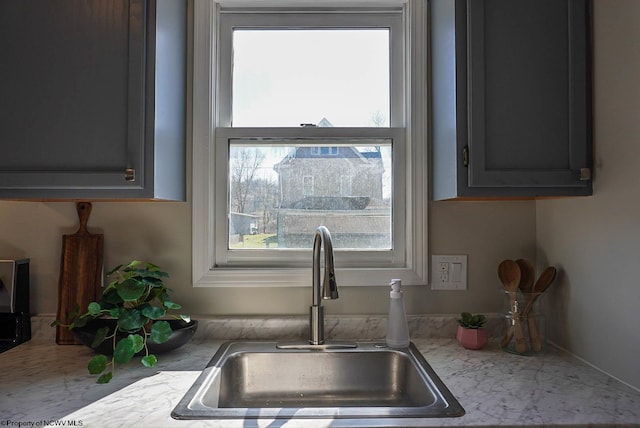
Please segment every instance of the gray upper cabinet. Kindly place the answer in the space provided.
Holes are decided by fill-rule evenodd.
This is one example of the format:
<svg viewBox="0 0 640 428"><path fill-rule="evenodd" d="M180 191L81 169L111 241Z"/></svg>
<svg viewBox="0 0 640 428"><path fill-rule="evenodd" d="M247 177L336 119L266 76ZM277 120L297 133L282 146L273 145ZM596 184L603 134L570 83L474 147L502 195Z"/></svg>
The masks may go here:
<svg viewBox="0 0 640 428"><path fill-rule="evenodd" d="M433 199L590 195L592 191L591 178L592 151L591 120L590 6L588 0L431 0L431 15L433 146L432 166L433 174Z"/></svg>
<svg viewBox="0 0 640 428"><path fill-rule="evenodd" d="M0 2L0 50L2 57L0 68L0 199L142 199L185 200L185 134L187 21L186 2L173 0L4 0Z"/></svg>

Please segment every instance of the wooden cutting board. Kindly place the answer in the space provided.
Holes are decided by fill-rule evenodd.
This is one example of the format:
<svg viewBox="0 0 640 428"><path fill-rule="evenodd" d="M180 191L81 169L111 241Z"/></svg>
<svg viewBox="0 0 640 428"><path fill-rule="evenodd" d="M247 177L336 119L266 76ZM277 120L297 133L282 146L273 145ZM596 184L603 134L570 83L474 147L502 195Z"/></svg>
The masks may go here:
<svg viewBox="0 0 640 428"><path fill-rule="evenodd" d="M90 234L86 227L92 206L87 202L78 202L76 205L80 226L77 233L63 236L58 296L59 296L57 318L62 325L57 326L56 337L56 343L61 345L70 344L82 344L66 326L72 321L69 317L69 313L79 304L81 314L86 312L88 304L100 299L103 273L103 234Z"/></svg>

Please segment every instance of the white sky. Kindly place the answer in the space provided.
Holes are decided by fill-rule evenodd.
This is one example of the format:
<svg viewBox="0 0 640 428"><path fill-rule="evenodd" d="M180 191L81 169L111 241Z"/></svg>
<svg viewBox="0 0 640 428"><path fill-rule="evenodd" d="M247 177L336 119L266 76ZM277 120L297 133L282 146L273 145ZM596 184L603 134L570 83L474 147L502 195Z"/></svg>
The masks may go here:
<svg viewBox="0 0 640 428"><path fill-rule="evenodd" d="M233 107L233 126L240 127L262 126L267 127L296 127L303 123L317 123L325 117L335 126L375 126L371 118L379 111L385 119L385 126L389 126L389 33L387 29L329 30L235 30L234 35Z"/></svg>

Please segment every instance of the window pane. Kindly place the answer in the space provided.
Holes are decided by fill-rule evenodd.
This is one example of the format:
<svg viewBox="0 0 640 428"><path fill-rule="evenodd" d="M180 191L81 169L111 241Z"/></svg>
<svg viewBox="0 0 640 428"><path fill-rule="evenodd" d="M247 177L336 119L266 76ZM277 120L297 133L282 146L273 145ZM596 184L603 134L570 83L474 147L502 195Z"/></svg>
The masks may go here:
<svg viewBox="0 0 640 428"><path fill-rule="evenodd" d="M242 140L232 140L229 147L229 249L276 249L311 248L316 227L326 225L331 230L334 248L367 249L391 249L391 141L386 139L352 141L318 141L302 143L298 141L273 141L266 143Z"/></svg>
<svg viewBox="0 0 640 428"><path fill-rule="evenodd" d="M390 112L389 28L379 29L295 29L270 30L264 29L236 29L233 33L232 122L234 127L297 127L306 123L321 126L352 127L389 127Z"/></svg>

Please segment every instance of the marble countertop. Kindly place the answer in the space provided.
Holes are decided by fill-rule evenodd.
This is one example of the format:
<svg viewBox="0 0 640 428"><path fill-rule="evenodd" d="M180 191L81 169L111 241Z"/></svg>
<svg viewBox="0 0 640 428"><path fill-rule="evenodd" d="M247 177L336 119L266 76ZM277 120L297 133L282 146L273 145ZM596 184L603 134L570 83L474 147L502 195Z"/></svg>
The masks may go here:
<svg viewBox="0 0 640 428"><path fill-rule="evenodd" d="M510 354L500 350L494 340L482 351L465 350L454 341L429 332L451 330L449 321L413 319L411 325L413 341L435 371L466 410L464 417L443 419L383 419L367 421L366 425L356 425L346 420L263 420L181 421L171 419L170 413L206 365L222 342L232 337L249 339L264 338L277 329L284 338L299 336L306 323L303 319L278 320L266 319L201 321L198 331L192 341L178 350L159 356L158 364L152 370L131 364L118 369L111 383L104 385L95 384L96 377L87 374L86 365L93 353L84 346L57 346L47 325L52 319L34 317L34 339L0 355L2 378L0 385L0 426L12 427L75 426L104 428L127 427L225 427L272 427L409 426L418 427L441 426L543 426L547 427L616 426L640 427L640 393L558 349L548 346L543 354L529 357ZM379 319L363 317L350 318L359 339L380 338ZM345 321L327 319L329 337L345 334Z"/></svg>

